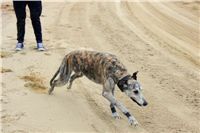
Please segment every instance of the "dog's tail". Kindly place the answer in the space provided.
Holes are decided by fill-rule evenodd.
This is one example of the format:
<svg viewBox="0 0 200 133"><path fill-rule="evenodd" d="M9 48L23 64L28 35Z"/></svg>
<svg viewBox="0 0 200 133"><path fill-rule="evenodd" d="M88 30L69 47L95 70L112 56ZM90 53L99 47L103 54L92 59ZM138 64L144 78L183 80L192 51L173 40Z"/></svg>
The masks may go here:
<svg viewBox="0 0 200 133"><path fill-rule="evenodd" d="M67 83L69 79L71 74L68 61L69 59L68 60L67 55L63 60L59 68L54 75L50 81L50 86L52 86L54 81L58 74L59 74L59 79L61 83L62 81L62 84L66 84Z"/></svg>
<svg viewBox="0 0 200 133"><path fill-rule="evenodd" d="M60 66L59 68L54 75L50 81L50 86L54 85L53 84L54 79L56 78L60 71Z"/></svg>

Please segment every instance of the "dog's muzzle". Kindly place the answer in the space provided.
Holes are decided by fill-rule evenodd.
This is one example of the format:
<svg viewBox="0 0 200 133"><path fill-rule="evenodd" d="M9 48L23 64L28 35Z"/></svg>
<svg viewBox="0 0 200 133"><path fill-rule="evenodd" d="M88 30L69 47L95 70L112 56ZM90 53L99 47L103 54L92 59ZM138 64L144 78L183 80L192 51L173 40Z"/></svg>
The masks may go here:
<svg viewBox="0 0 200 133"><path fill-rule="evenodd" d="M144 98L143 101L144 101L143 104L138 103L134 98L130 98L140 106L147 106L148 104L146 100Z"/></svg>

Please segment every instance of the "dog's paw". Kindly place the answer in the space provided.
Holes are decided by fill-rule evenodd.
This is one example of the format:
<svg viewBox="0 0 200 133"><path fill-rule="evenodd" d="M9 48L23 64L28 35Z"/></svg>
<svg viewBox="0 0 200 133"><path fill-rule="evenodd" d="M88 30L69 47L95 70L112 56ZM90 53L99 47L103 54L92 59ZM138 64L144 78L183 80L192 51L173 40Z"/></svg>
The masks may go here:
<svg viewBox="0 0 200 133"><path fill-rule="evenodd" d="M113 113L112 112L112 117L116 119L121 119L121 118L117 112Z"/></svg>
<svg viewBox="0 0 200 133"><path fill-rule="evenodd" d="M71 89L71 87L69 86L67 86L67 89Z"/></svg>
<svg viewBox="0 0 200 133"><path fill-rule="evenodd" d="M71 89L71 85L69 85L68 84L67 89Z"/></svg>
<svg viewBox="0 0 200 133"><path fill-rule="evenodd" d="M50 95L52 94L52 90L50 88L48 91L49 96Z"/></svg>
<svg viewBox="0 0 200 133"><path fill-rule="evenodd" d="M139 123L138 123L136 119L131 116L128 118L128 121L130 125L134 125L135 127L138 126Z"/></svg>

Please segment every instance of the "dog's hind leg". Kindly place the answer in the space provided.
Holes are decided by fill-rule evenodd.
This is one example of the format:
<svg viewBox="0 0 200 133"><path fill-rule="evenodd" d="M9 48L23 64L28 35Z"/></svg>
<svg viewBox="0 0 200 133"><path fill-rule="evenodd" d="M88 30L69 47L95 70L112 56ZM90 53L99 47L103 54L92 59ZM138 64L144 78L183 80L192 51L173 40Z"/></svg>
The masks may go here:
<svg viewBox="0 0 200 133"><path fill-rule="evenodd" d="M83 76L84 75L80 72L78 73L73 74L70 78L69 85L67 88L68 89L70 89L74 80Z"/></svg>
<svg viewBox="0 0 200 133"><path fill-rule="evenodd" d="M56 73L53 77L50 82L51 88L50 88L48 93L51 94L54 89L54 87L61 86L65 85L69 80L70 78L70 74L71 76L72 70L70 64L67 62L70 60L67 60L64 58L62 63L60 67ZM54 80L58 74L59 74L59 78L56 80Z"/></svg>
<svg viewBox="0 0 200 133"><path fill-rule="evenodd" d="M68 75L65 77L64 78L60 76L57 80L54 80L52 84L50 89L49 90L49 94L51 94L54 89L54 87L64 86L68 81L69 81L71 72L70 71L69 75Z"/></svg>

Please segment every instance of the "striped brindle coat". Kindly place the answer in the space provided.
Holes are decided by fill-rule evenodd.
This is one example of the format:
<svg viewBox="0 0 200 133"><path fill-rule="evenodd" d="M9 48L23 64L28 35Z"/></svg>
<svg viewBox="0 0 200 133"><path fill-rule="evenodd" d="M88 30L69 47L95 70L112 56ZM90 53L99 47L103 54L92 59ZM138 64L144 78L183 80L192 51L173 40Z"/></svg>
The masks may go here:
<svg viewBox="0 0 200 133"><path fill-rule="evenodd" d="M138 81L137 80L137 72L133 73L133 75L128 74L127 70L123 64L118 60L116 56L108 53L104 53L100 52L83 50L76 50L78 51L73 51L66 55L63 60L59 68L51 80L50 83L51 88L49 90L49 94L51 94L54 89L54 87L58 86L62 86L69 82L68 90L72 87L72 83L75 79L80 77L85 76L96 83L104 85L103 86L103 90L102 94L110 103L110 107L112 112L112 116L115 118L120 118L115 108L116 107L123 112L123 114L127 116L128 120L131 125L137 125L138 123L136 119L131 115L125 106L115 99L114 94L115 85L116 83L122 92L123 92L135 102L139 105L141 106L145 106L148 104L147 103L143 96L141 92L141 87ZM58 79L54 79L59 75ZM74 74L71 73L74 72Z"/></svg>

